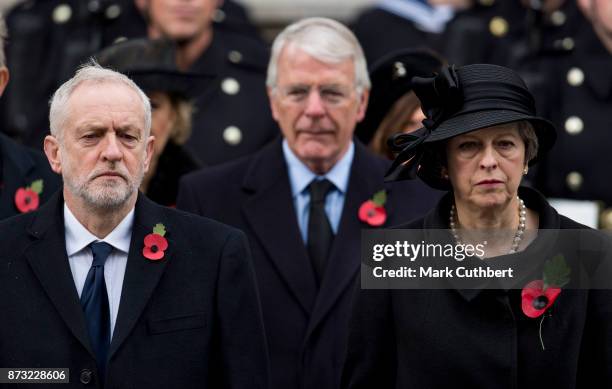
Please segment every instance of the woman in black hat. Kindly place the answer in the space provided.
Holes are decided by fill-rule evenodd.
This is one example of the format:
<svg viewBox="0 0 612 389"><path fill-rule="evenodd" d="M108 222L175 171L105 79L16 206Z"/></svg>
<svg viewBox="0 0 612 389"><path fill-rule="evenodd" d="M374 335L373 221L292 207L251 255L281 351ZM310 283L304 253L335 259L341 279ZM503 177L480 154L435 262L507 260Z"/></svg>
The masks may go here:
<svg viewBox="0 0 612 389"><path fill-rule="evenodd" d="M175 206L178 189L178 183L181 176L201 167L201 163L182 146L191 134L191 125L193 106L191 99L205 92L214 76L181 72L175 66L175 47L172 42L165 40L136 39L114 44L101 52L95 57L102 66L111 68L127 75L146 93L150 100L152 108L152 123L151 134L155 136L154 152L149 169L144 178L140 189L151 199L162 205Z"/></svg>
<svg viewBox="0 0 612 389"><path fill-rule="evenodd" d="M398 132L409 133L420 128L420 124L424 117L419 99L412 90L413 86L411 81L414 76L431 76L441 68L443 61L437 54L430 50L424 49L402 49L389 54L373 64L369 72L372 85L370 92L370 99L364 119L356 126L356 136L376 154L392 159L394 156L387 144L387 139L392 135Z"/></svg>
<svg viewBox="0 0 612 389"><path fill-rule="evenodd" d="M583 388L612 386L612 298L609 290L589 290L584 287L584 277L590 277L591 286L610 289L607 284L593 282L606 265L601 256L610 253L595 248L607 247L608 242L600 234L558 214L537 191L519 185L527 168L554 145L555 129L549 122L536 116L533 98L518 75L509 69L493 65L470 65L459 68L446 67L435 77L414 79L413 84L427 117L418 133L397 135L389 142L399 153L388 174L390 180L410 179L418 176L432 187L449 191L425 217L400 227L417 231L411 242L448 243L453 247L483 244L470 263L479 266L513 265L516 274L464 282L456 266L440 284L428 283L427 275L423 276L423 288L410 290L358 290L351 322L348 354L343 375L343 388ZM576 236L589 239L592 244L575 244ZM428 258L418 258L416 263L430 263ZM577 232L558 232L565 229L581 230ZM362 271L362 286L368 275ZM466 267L469 260L455 263ZM399 285L390 279L388 285Z"/></svg>

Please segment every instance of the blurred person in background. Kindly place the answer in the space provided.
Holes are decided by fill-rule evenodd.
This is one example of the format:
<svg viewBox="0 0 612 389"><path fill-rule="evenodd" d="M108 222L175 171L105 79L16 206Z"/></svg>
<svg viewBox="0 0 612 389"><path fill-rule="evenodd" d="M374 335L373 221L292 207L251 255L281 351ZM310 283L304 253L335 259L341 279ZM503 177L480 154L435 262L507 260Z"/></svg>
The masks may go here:
<svg viewBox="0 0 612 389"><path fill-rule="evenodd" d="M49 133L48 112L48 102L52 94L59 85L72 76L77 67L89 57L116 40L144 35L145 24L132 0L97 0L93 1L75 0L30 0L22 2L10 10L6 17L10 39L7 46L7 63L12 75L12 82L7 90L6 99L0 102L0 122L5 133L16 140L37 149L42 150L43 139Z"/></svg>
<svg viewBox="0 0 612 389"><path fill-rule="evenodd" d="M538 98L543 98L545 103L541 113L547 117L560 129L556 146L540 164L533 178L534 185L550 198L555 198L551 203L563 213L573 218L582 217L581 222L593 227L612 228L612 181L603 178L609 176L609 168L612 164L612 155L609 151L612 140L612 118L608 112L612 103L612 46L609 41L612 30L612 2L598 0L565 0L549 15L565 15L565 22L554 28L550 26L542 28L542 48L535 60L535 66L544 83ZM556 50L543 50L556 46Z"/></svg>
<svg viewBox="0 0 612 389"><path fill-rule="evenodd" d="M195 101L195 113L192 133L185 145L201 162L211 165L231 160L258 150L278 135L278 129L272 118L265 88L265 69L268 58L268 48L258 39L215 27L213 23L215 12L222 3L218 0L134 0L146 19L148 37L152 39L163 38L169 39L177 43L176 63L179 70L195 73L213 74L217 76L215 86L201 93Z"/></svg>
<svg viewBox="0 0 612 389"><path fill-rule="evenodd" d="M8 10L7 23L11 38L7 45L7 66L11 72L12 80L6 91L4 99L0 101L0 121L3 132L19 142L42 150L42 140L49 132L48 117L48 100L55 89L73 74L77 67L91 56L115 42L147 36L147 24L134 0L21 0ZM212 14L214 28L261 41L243 6L231 0L225 0Z"/></svg>
<svg viewBox="0 0 612 389"><path fill-rule="evenodd" d="M0 220L18 214L36 210L43 203L61 186L61 178L52 171L48 162L42 153L25 147L16 143L0 131ZM4 43L7 38L6 28L2 17L0 14L0 100L9 81L9 71L6 66L6 59L4 49Z"/></svg>
<svg viewBox="0 0 612 389"><path fill-rule="evenodd" d="M457 9L468 7L462 3L470 2L465 0L449 1L447 5L442 1L420 0L381 0L360 13L351 27L363 48L368 63L373 64L395 51L410 48L426 48L438 51L443 47L443 34L447 25L452 19Z"/></svg>
<svg viewBox="0 0 612 389"><path fill-rule="evenodd" d="M609 1L581 0L553 0L531 1L524 0L519 2L493 1L475 1L473 6L457 14L448 25L445 54L451 62L462 64L480 62L500 64L518 71L536 98L537 110L541 116L550 120L560 129L556 146L527 177L528 181L550 199L552 205L560 212L592 227L612 228L612 183L604 179L612 162L608 149L612 141L612 119L607 112L612 102L612 57L609 44L612 19Z"/></svg>
<svg viewBox="0 0 612 389"><path fill-rule="evenodd" d="M200 94L212 85L214 78L203 74L180 72L175 67L175 43L165 40L136 39L115 44L95 56L102 66L111 68L129 76L149 97L152 107L152 125L151 132L155 137L154 149L149 169L145 175L140 188L150 199L162 205L175 206L179 180L182 175L198 169L201 165L183 145L191 135L193 107L192 99Z"/></svg>
<svg viewBox="0 0 612 389"><path fill-rule="evenodd" d="M367 108L364 120L357 124L355 133L359 140L368 146L376 154L391 159L395 157L387 145L388 138L399 132L409 133L421 127L421 121L426 118L421 109L420 102L412 90L412 76L431 76L441 68L443 61L438 55L431 51L422 49L405 49L391 53L371 66L370 75L372 86L370 94L370 101Z"/></svg>

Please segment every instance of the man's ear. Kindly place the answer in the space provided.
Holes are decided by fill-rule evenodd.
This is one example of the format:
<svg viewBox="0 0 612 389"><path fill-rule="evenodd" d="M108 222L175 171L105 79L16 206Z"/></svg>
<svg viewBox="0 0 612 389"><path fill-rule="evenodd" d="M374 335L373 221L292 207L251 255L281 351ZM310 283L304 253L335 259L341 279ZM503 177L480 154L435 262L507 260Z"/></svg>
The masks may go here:
<svg viewBox="0 0 612 389"><path fill-rule="evenodd" d="M153 155L154 151L154 146L155 138L152 134L147 140L147 142L145 146L145 158L144 173L148 172Z"/></svg>
<svg viewBox="0 0 612 389"><path fill-rule="evenodd" d="M61 152L59 143L57 139L52 135L47 135L44 140L44 151L50 164L52 170L56 173L61 175L62 171L61 160Z"/></svg>
<svg viewBox="0 0 612 389"><path fill-rule="evenodd" d="M272 115L274 119L278 122L278 110L276 105L278 102L277 98L276 100L275 92L272 88L268 87L267 88L267 93L269 100Z"/></svg>
<svg viewBox="0 0 612 389"><path fill-rule="evenodd" d="M5 67L0 67L0 95L1 97L8 83L10 77L9 76L9 70Z"/></svg>
<svg viewBox="0 0 612 389"><path fill-rule="evenodd" d="M367 108L369 99L369 92L371 92L367 89L364 89L362 93L361 93L357 114L357 122L361 122L364 118L366 113Z"/></svg>

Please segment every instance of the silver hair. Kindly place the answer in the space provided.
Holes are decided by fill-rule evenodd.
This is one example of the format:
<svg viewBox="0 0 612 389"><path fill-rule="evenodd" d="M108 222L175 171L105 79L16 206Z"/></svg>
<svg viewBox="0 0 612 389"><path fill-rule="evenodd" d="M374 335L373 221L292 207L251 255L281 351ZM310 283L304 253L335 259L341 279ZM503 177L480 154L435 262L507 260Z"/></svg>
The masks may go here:
<svg viewBox="0 0 612 389"><path fill-rule="evenodd" d="M4 47L5 49L5 43L8 35L4 17L0 11L0 68L6 66L6 59L5 52Z"/></svg>
<svg viewBox="0 0 612 389"><path fill-rule="evenodd" d="M68 111L68 100L77 87L85 82L98 84L105 83L114 83L124 85L136 92L141 101L144 115L145 139L149 137L151 126L151 105L149 100L145 93L130 79L126 76L113 70L104 68L98 64L95 60L91 59L90 61L79 68L74 76L59 87L51 98L50 103L49 121L51 134L61 142L62 134L62 127L64 126Z"/></svg>
<svg viewBox="0 0 612 389"><path fill-rule="evenodd" d="M291 44L304 51L316 59L326 63L338 63L349 59L353 60L355 72L355 86L359 94L365 89L370 89L371 84L363 51L356 37L347 27L332 19L319 17L304 18L288 26L276 37L273 43L270 60L268 66L266 84L269 88L274 89L277 81L277 67L279 58L282 51L287 45Z"/></svg>

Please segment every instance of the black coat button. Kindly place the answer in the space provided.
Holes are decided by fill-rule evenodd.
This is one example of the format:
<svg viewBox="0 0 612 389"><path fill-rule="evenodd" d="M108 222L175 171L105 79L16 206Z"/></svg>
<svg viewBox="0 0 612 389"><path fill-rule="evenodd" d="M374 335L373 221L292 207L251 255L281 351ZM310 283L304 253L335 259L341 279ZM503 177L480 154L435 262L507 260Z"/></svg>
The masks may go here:
<svg viewBox="0 0 612 389"><path fill-rule="evenodd" d="M91 370L87 369L82 369L80 375L80 381L81 383L86 385L90 383L91 383L93 374Z"/></svg>

